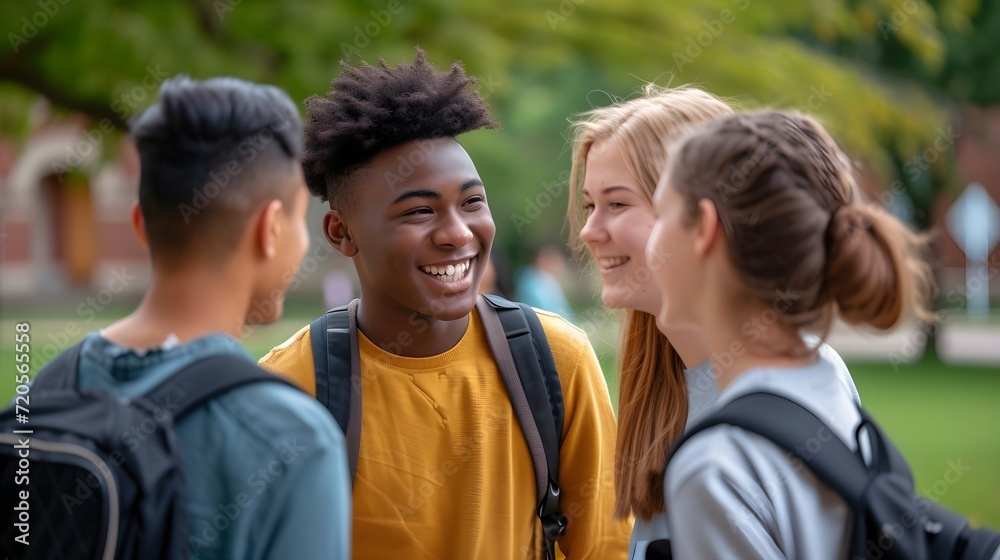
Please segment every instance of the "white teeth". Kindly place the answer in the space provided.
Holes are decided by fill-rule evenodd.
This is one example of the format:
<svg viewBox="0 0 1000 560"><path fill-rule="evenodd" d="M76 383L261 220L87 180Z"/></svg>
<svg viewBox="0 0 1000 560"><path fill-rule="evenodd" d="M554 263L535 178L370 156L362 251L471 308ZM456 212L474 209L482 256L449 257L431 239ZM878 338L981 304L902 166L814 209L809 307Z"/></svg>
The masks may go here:
<svg viewBox="0 0 1000 560"><path fill-rule="evenodd" d="M446 282L455 282L463 278L471 266L471 260L454 265L440 266L426 266L420 267L423 272L437 276L439 280Z"/></svg>
<svg viewBox="0 0 1000 560"><path fill-rule="evenodd" d="M630 259L627 257L613 257L611 258L603 258L599 259L600 266L603 268L613 268L621 265Z"/></svg>

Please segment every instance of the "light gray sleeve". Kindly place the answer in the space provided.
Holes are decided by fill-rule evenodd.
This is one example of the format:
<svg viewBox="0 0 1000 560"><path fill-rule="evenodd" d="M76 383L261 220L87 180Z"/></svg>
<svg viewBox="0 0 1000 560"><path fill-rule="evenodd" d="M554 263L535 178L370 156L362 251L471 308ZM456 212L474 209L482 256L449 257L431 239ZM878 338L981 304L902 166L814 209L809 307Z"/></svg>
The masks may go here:
<svg viewBox="0 0 1000 560"><path fill-rule="evenodd" d="M825 361L832 365L838 378L848 391L856 404L861 405L861 400L860 395L850 372L841 356L828 344L822 343L817 351L820 359Z"/></svg>
<svg viewBox="0 0 1000 560"><path fill-rule="evenodd" d="M719 458L736 457L719 448L720 438L710 430L690 440L671 461L667 476L667 503L673 557L682 559L701 558L785 559L769 527L775 527L774 513L767 500L763 489L735 466Z"/></svg>

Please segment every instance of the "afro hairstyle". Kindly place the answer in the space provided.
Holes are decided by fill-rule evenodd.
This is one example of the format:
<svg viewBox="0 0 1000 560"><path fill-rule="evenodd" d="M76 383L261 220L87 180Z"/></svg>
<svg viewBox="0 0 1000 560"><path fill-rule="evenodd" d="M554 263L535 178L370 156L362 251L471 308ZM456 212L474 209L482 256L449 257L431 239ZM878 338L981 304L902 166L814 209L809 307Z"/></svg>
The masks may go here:
<svg viewBox="0 0 1000 560"><path fill-rule="evenodd" d="M391 68L381 56L376 67L363 61L356 68L341 60L343 72L332 80L331 89L325 96L313 95L306 100L307 116L305 127L303 166L306 183L311 194L338 207L344 204L352 175L381 151L415 140L450 137L481 128L500 128L488 105L472 87L477 79L467 76L461 62L455 62L447 73L439 71L426 61L425 52L418 47L412 64L401 63Z"/></svg>

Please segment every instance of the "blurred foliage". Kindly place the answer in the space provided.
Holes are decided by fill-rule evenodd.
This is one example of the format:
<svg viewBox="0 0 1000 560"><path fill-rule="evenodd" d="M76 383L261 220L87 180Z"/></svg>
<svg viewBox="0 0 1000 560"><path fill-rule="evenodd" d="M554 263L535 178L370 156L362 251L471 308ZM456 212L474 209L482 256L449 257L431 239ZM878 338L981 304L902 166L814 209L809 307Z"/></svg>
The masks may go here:
<svg viewBox="0 0 1000 560"><path fill-rule="evenodd" d="M937 126L936 136L947 138L949 149L955 137L971 133L962 106L994 106L1000 99L1000 4L986 0L981 6L979 0L830 0L823 8L829 16L810 27L800 27L792 32L802 43L852 62L860 71L879 71L880 80L891 88L918 88L948 114ZM894 191L898 188L907 194L913 207L912 221L921 228L929 227L931 205L936 194L949 185L956 185L953 154L937 154L924 134L912 136L890 131L875 139L886 148L889 168L878 166Z"/></svg>
<svg viewBox="0 0 1000 560"><path fill-rule="evenodd" d="M963 104L994 104L1000 96L1000 72L996 72L1000 39L1000 8L970 0L774 0L676 0L668 4L634 0L511 0L506 3L390 0L343 2L292 0L280 3L213 0L142 2L135 0L39 0L0 3L0 18L8 39L0 52L0 123L5 134L21 138L30 130L36 92L51 100L57 111L82 112L96 121L107 118L121 131L130 116L150 103L161 75L183 73L196 77L232 75L282 86L297 100L327 90L340 60L375 62L380 54L392 63L413 57L413 45L420 45L439 67L461 58L501 120L504 132L474 132L463 138L490 190L500 241L519 261L526 247L564 235L565 189L552 186L565 179L569 163L566 118L572 114L633 96L644 82L676 85L693 82L746 108L758 106L797 107L817 114L851 153L871 166L887 184L905 175L905 163L931 145L952 109ZM940 159L928 176L902 182L920 210L930 207L930 193L949 185L947 158Z"/></svg>

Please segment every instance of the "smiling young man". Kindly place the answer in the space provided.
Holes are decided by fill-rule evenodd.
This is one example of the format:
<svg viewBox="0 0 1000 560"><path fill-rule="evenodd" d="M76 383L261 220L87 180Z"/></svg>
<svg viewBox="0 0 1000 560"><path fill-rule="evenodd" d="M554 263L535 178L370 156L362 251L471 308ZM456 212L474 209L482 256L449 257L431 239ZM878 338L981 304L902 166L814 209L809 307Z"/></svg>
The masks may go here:
<svg viewBox="0 0 1000 560"><path fill-rule="evenodd" d="M478 288L489 258L495 230L482 181L471 158L454 137L471 130L497 127L487 105L470 87L474 82L457 63L447 73L434 70L419 49L414 64L345 67L327 96L307 99L305 176L311 193L331 204L323 225L328 241L354 262L362 287L357 319L362 388L360 451L354 483L353 536L354 558L480 559L543 558L532 459L475 306ZM569 524L557 545L568 558L625 558L630 524L612 519L614 418L603 376L585 333L554 314L537 312L554 358L565 405L558 481L562 491L560 506ZM292 379L315 395L316 377L310 329L308 325L262 359L261 364Z"/></svg>

